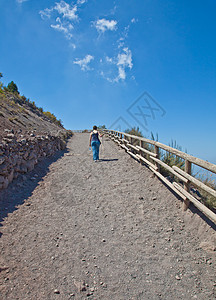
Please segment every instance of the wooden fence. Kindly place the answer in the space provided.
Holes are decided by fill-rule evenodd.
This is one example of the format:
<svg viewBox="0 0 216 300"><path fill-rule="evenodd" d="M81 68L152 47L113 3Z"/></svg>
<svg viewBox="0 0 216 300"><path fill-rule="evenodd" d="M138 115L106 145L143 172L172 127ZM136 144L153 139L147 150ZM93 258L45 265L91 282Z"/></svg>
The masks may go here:
<svg viewBox="0 0 216 300"><path fill-rule="evenodd" d="M77 133L89 133L92 131L88 129L84 129L86 130L72 130L72 132Z"/></svg>
<svg viewBox="0 0 216 300"><path fill-rule="evenodd" d="M216 198L216 191L191 175L192 163L206 170L216 173L216 165L190 155L169 146L163 144L159 142L117 131L111 130L103 130L107 135L130 155L135 159L141 163L143 163L170 188L183 199L183 209L186 210L191 202L210 219L216 223L216 214L203 204L191 194L191 184L206 192ZM183 170L177 166L169 166L160 159L160 150L170 153L184 160L184 170ZM172 182L161 174L161 166L173 175L174 181Z"/></svg>

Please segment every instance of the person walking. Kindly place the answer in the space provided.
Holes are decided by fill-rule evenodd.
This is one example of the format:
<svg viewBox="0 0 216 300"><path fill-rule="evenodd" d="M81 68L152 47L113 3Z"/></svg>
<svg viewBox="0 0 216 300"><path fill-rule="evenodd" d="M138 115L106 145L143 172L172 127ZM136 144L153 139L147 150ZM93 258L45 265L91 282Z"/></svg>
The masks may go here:
<svg viewBox="0 0 216 300"><path fill-rule="evenodd" d="M89 146L92 147L93 156L93 160L96 161L100 160L99 159L99 150L101 142L100 141L99 136L102 137L102 136L97 129L97 126L93 126L93 130L90 134L90 137Z"/></svg>

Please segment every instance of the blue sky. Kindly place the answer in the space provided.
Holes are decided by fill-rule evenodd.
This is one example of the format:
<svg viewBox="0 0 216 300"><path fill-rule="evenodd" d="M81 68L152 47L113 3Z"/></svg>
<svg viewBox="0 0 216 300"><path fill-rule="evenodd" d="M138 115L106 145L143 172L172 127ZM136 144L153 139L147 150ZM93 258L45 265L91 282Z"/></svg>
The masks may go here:
<svg viewBox="0 0 216 300"><path fill-rule="evenodd" d="M6 86L12 79L17 84L20 92L40 106L54 113L68 129L80 129L91 128L94 124L110 126L123 130L130 126L139 126L145 136L150 137L151 131L159 136L159 141L168 144L174 140L191 154L216 164L216 127L215 123L216 107L216 0L198 1L170 0L79 0L73 1L53 0L0 0L0 70L3 74L3 82Z"/></svg>

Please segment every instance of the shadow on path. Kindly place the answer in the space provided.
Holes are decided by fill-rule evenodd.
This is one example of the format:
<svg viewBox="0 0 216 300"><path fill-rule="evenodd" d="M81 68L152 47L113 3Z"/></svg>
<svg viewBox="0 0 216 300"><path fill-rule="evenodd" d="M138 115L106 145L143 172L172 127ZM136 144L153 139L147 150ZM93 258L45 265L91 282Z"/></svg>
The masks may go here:
<svg viewBox="0 0 216 300"><path fill-rule="evenodd" d="M203 219L210 227L216 231L216 224L212 221L203 213L196 207L192 204L194 203L190 203L189 208L192 213L195 214L199 215L199 217Z"/></svg>
<svg viewBox="0 0 216 300"><path fill-rule="evenodd" d="M103 162L114 161L118 161L118 159L99 159L99 162Z"/></svg>
<svg viewBox="0 0 216 300"><path fill-rule="evenodd" d="M22 205L25 201L27 199L31 196L34 190L39 184L39 182L43 181L43 177L49 172L49 166L56 161L61 158L64 154L68 152L67 148L64 150L59 151L51 157L46 158L39 162L32 171L25 174L26 175L21 175L10 184L7 189L0 191L0 227L3 226L1 223L8 214L12 212L19 208L16 206ZM3 235L0 231L0 237Z"/></svg>
<svg viewBox="0 0 216 300"><path fill-rule="evenodd" d="M203 213L195 206L190 202L188 209L194 214L200 215L198 216L203 219L210 227L216 231L216 224L209 218ZM166 186L167 189L181 201L183 202L182 198L177 194L168 186L159 178L157 179L165 186ZM143 166L148 168L148 166L144 163L143 162ZM132 156L132 160L133 158L136 162L136 158L135 160Z"/></svg>

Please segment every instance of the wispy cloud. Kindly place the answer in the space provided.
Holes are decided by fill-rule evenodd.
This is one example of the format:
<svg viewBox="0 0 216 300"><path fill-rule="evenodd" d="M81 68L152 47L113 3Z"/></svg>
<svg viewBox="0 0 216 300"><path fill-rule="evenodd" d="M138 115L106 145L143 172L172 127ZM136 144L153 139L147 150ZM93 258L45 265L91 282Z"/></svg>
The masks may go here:
<svg viewBox="0 0 216 300"><path fill-rule="evenodd" d="M69 24L63 25L60 18L57 18L56 20L57 24L55 25L51 24L51 28L52 28L60 32L63 32L67 39L71 39L72 37L72 35L71 30L73 29L73 25L71 24Z"/></svg>
<svg viewBox="0 0 216 300"><path fill-rule="evenodd" d="M107 56L106 57L106 62L111 63L112 65L113 61L113 58L111 58Z"/></svg>
<svg viewBox="0 0 216 300"><path fill-rule="evenodd" d="M132 18L130 22L127 26L125 26L120 38L119 39L117 42L118 44L118 48L122 48L125 47L125 41L128 37L129 31L132 23L133 24L137 22L138 22L138 20L134 18Z"/></svg>
<svg viewBox="0 0 216 300"><path fill-rule="evenodd" d="M79 65L83 71L90 70L89 64L93 59L94 61L94 56L87 54L89 55L87 55L82 59L81 60L77 59L72 63Z"/></svg>
<svg viewBox="0 0 216 300"><path fill-rule="evenodd" d="M125 69L128 68L132 69L133 66L132 61L132 52L128 48L124 48L123 51L123 53L118 54L117 61L116 66L117 64L118 70L118 75L115 79L116 83L117 82L120 80L125 80L126 76L126 72Z"/></svg>
<svg viewBox="0 0 216 300"><path fill-rule="evenodd" d="M102 32L103 33L108 30L109 30L113 31L117 29L117 21L115 20L107 20L103 18L104 19L100 19L94 22L93 23L98 32Z"/></svg>
<svg viewBox="0 0 216 300"><path fill-rule="evenodd" d="M60 2L56 2L55 6L50 8L46 8L38 13L42 16L42 18L46 17L50 18L52 14L52 13L57 12L60 16L61 14L63 18L71 20L75 20L78 19L77 10L77 5L70 5L66 2L62 0Z"/></svg>
<svg viewBox="0 0 216 300"><path fill-rule="evenodd" d="M78 4L79 6L88 1L84 0L78 0L75 4L71 4L71 5L66 2L62 0L58 2L56 2L54 6L50 8L44 8L46 9L40 11L39 14L40 14L42 19L49 19L53 21L54 23L54 16L55 18L55 24L51 24L50 27L64 34L65 37L70 40L73 36L72 32L74 28L74 24L79 20L78 13ZM73 44L73 48L75 49L77 45Z"/></svg>
<svg viewBox="0 0 216 300"><path fill-rule="evenodd" d="M45 8L44 10L40 11L41 18L48 21L51 28L63 34L69 41L69 46L75 52L78 44L80 49L82 44L85 44L87 48L83 58L73 58L73 64L79 66L82 71L87 71L92 70L91 65L94 60L94 68L102 77L110 82L121 82L126 80L128 71L132 69L133 65L132 60L132 53L127 46L127 40L130 28L137 20L132 17L127 26L122 26L114 16L109 11L109 16L101 18L96 18L94 22L90 20L86 27L88 30L97 29L92 31L93 35L97 32L101 35L108 31L112 32L116 31L117 32L110 35L105 35L100 44L103 48L105 53L104 53L103 57L97 54L97 48L93 49L96 51L94 54L92 47L98 47L94 43L94 39L90 42L86 34L82 32L80 34L78 25L82 21L79 17L79 13L82 5L88 2L87 0L75 0L69 3L63 0L57 0L52 7ZM109 53L109 57L106 53L106 48ZM117 8L115 6L113 12L114 13ZM105 37L110 38L107 41ZM26 0L18 0L22 2ZM87 53L93 53L91 55ZM83 29L82 23L81 28Z"/></svg>
<svg viewBox="0 0 216 300"><path fill-rule="evenodd" d="M49 9L50 8L47 8L43 10L38 13L40 14L42 19L49 18L50 18L53 10L53 8Z"/></svg>
<svg viewBox="0 0 216 300"><path fill-rule="evenodd" d="M124 81L126 78L126 70L127 68L132 69L133 65L132 60L132 52L128 48L124 48L116 57L110 57L106 56L105 59L105 63L114 67L118 69L117 76L113 78L112 74L114 71L114 69L111 73L109 69L107 72L103 71L100 72L100 75L104 78L110 82L115 82ZM101 61L101 63L104 63L104 61Z"/></svg>
<svg viewBox="0 0 216 300"><path fill-rule="evenodd" d="M132 18L131 21L131 23L135 23L138 22L138 19Z"/></svg>
<svg viewBox="0 0 216 300"><path fill-rule="evenodd" d="M77 5L81 5L87 2L87 0L78 0L77 3Z"/></svg>
<svg viewBox="0 0 216 300"><path fill-rule="evenodd" d="M16 2L21 4L22 3L27 1L29 0L16 0Z"/></svg>

